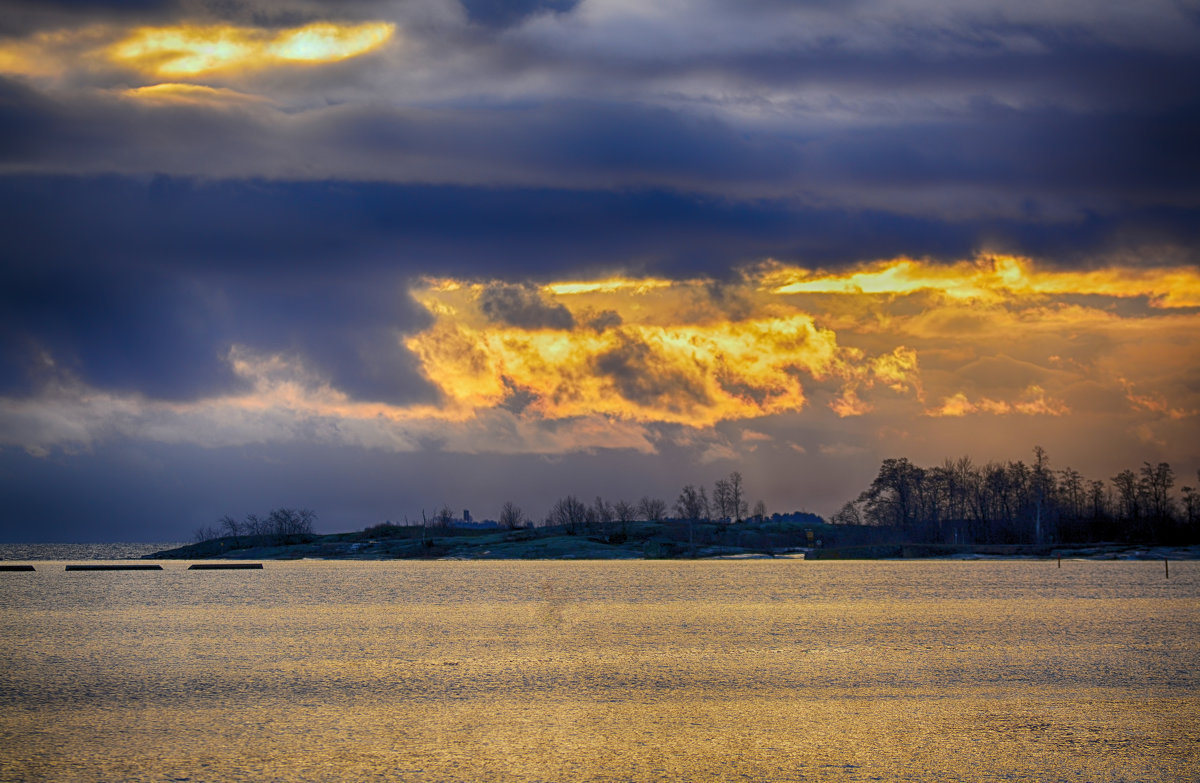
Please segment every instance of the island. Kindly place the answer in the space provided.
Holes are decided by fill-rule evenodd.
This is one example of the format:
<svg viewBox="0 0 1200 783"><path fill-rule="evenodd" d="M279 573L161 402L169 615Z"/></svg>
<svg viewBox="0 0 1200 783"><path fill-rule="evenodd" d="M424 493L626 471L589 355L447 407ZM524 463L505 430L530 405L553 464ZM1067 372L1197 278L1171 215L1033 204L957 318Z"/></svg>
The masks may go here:
<svg viewBox="0 0 1200 783"><path fill-rule="evenodd" d="M1084 544L968 544L918 543L878 540L882 531L864 526L832 525L813 515L800 513L731 523L672 520L644 521L569 530L560 525L501 529L495 527L469 528L382 524L359 531L327 534L306 533L223 536L145 555L145 559L222 559L245 560L333 559L379 560L385 559L635 559L799 558L818 560L941 558L968 559L1020 558L1129 559L1200 559L1200 548L1112 542Z"/></svg>

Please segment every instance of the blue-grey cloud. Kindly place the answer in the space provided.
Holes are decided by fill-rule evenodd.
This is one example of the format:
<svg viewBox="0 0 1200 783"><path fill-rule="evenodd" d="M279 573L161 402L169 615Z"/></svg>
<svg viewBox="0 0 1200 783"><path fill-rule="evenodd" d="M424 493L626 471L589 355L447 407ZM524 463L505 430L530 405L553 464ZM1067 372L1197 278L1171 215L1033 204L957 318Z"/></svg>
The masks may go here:
<svg viewBox="0 0 1200 783"><path fill-rule="evenodd" d="M545 301L536 287L528 284L493 283L484 288L480 295L480 310L493 321L527 329L554 329L565 330L573 328L575 324L573 316L565 306Z"/></svg>
<svg viewBox="0 0 1200 783"><path fill-rule="evenodd" d="M522 22L531 16L540 13L560 13L572 10L579 4L580 0L461 0L462 5L471 21L484 26L494 28L503 28Z"/></svg>

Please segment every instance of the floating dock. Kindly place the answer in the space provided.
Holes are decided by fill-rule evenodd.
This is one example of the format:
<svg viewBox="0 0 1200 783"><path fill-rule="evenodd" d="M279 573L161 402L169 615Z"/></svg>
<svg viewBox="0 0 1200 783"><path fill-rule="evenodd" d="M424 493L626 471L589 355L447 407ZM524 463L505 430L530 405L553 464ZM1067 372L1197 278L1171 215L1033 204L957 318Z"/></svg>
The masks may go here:
<svg viewBox="0 0 1200 783"><path fill-rule="evenodd" d="M65 566L65 571L114 571L137 570L163 570L161 565L156 564L132 563L130 564L69 564Z"/></svg>
<svg viewBox="0 0 1200 783"><path fill-rule="evenodd" d="M17 571L25 572L34 571L36 570L34 566L25 564L20 565L4 564L0 564L0 572L4 571L19 572Z"/></svg>
<svg viewBox="0 0 1200 783"><path fill-rule="evenodd" d="M204 563L202 564L193 564L188 567L188 570L234 570L257 569L263 569L262 563Z"/></svg>

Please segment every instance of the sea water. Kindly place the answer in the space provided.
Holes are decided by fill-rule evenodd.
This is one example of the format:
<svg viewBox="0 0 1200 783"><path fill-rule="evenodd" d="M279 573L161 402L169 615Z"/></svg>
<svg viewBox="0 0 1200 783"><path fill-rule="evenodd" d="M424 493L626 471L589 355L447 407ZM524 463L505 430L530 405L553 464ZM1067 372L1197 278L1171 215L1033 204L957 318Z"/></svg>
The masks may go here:
<svg viewBox="0 0 1200 783"><path fill-rule="evenodd" d="M770 781L1182 781L1200 778L1200 563L1143 562L935 561L824 562L780 561L492 562L266 562L263 571L187 571L185 563L166 561L162 572L66 572L62 561L36 562L37 572L0 573L0 780L87 780Z"/></svg>

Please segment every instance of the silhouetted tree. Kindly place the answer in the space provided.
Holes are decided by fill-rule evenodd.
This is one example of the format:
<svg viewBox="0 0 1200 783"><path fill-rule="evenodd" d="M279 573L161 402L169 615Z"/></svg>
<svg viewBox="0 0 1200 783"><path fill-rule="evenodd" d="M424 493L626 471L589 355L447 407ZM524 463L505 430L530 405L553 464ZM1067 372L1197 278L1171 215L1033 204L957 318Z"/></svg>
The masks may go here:
<svg viewBox="0 0 1200 783"><path fill-rule="evenodd" d="M270 533L266 520L253 513L248 513L243 524L243 528L247 535L269 535Z"/></svg>
<svg viewBox="0 0 1200 783"><path fill-rule="evenodd" d="M729 474L728 480L730 497L729 498L732 515L735 522L740 522L747 516L748 510L748 504L744 496L743 479L742 475L739 471L734 471Z"/></svg>
<svg viewBox="0 0 1200 783"><path fill-rule="evenodd" d="M868 524L910 529L916 526L920 487L924 477L924 471L913 465L905 458L885 459L873 484L859 496L858 502L864 504L863 515Z"/></svg>
<svg viewBox="0 0 1200 783"><path fill-rule="evenodd" d="M1175 475L1168 463L1144 463L1139 473L1126 469L1111 479L1112 491L1104 481L1088 481L1072 467L1053 472L1045 450L1036 446L1032 465L1017 461L975 467L967 456L932 468L920 468L903 459L885 459L873 484L832 516L831 522L844 525L867 524L900 530L908 540L995 543L1104 540L1116 537L1167 542L1192 540L1200 535L1179 514L1200 514L1200 496L1186 488L1179 500L1171 495Z"/></svg>
<svg viewBox="0 0 1200 783"><path fill-rule="evenodd" d="M266 520L270 535L283 536L313 533L313 524L317 516L311 509L276 508L270 511Z"/></svg>
<svg viewBox="0 0 1200 783"><path fill-rule="evenodd" d="M1141 481L1145 489L1148 502L1147 512L1155 520L1167 520L1173 512L1170 491L1175 482L1175 475L1170 465L1164 461L1153 467L1150 462L1145 462L1141 470Z"/></svg>
<svg viewBox="0 0 1200 783"><path fill-rule="evenodd" d="M712 503L717 519L723 521L732 519L733 515L731 496L732 495L731 488L727 479L718 479L714 485L714 490L712 496Z"/></svg>
<svg viewBox="0 0 1200 783"><path fill-rule="evenodd" d="M435 514L433 519L434 525L444 531L451 529L455 519L453 511L449 505L443 505Z"/></svg>
<svg viewBox="0 0 1200 783"><path fill-rule="evenodd" d="M691 521L697 521L703 519L704 509L704 504L701 499L701 494L694 486L689 484L682 488L680 495L675 504L675 511L678 518Z"/></svg>
<svg viewBox="0 0 1200 783"><path fill-rule="evenodd" d="M1093 480L1089 481L1088 499L1090 516L1094 524L1099 521L1107 519L1109 512L1109 500L1105 485L1102 480Z"/></svg>
<svg viewBox="0 0 1200 783"><path fill-rule="evenodd" d="M644 496L639 502L638 509L639 514L647 521L654 522L661 522L664 518L666 514L666 503L660 499L652 498L648 496Z"/></svg>
<svg viewBox="0 0 1200 783"><path fill-rule="evenodd" d="M830 520L832 524L839 525L862 525L863 521L858 504L852 501L848 501L832 516Z"/></svg>
<svg viewBox="0 0 1200 783"><path fill-rule="evenodd" d="M629 531L629 524L637 520L637 506L633 503L623 499L619 499L613 505L613 512L615 520L620 524L622 535L628 535Z"/></svg>
<svg viewBox="0 0 1200 783"><path fill-rule="evenodd" d="M569 495L560 499L552 507L548 520L551 525L562 526L567 535L577 535L588 521L588 509L585 504L572 495Z"/></svg>
<svg viewBox="0 0 1200 783"><path fill-rule="evenodd" d="M1054 529L1054 515L1050 513L1052 501L1055 489L1053 472L1049 469L1049 461L1045 449L1039 445L1034 447L1035 461L1030 473L1030 500L1033 506L1034 524L1034 543L1041 543L1046 534Z"/></svg>
<svg viewBox="0 0 1200 783"><path fill-rule="evenodd" d="M597 526L602 533L606 532L608 528L614 520L614 510L611 504L606 501L601 497L597 496L590 510L591 521Z"/></svg>
<svg viewBox="0 0 1200 783"><path fill-rule="evenodd" d="M1082 475L1077 471L1071 468L1066 468L1059 471L1063 510L1064 514L1071 519L1076 520L1084 518L1085 494Z"/></svg>
<svg viewBox="0 0 1200 783"><path fill-rule="evenodd" d="M1200 495L1195 488L1188 486L1182 486L1181 491L1185 520L1185 524L1190 528L1195 525L1200 518ZM1200 478L1200 472L1197 477Z"/></svg>
<svg viewBox="0 0 1200 783"><path fill-rule="evenodd" d="M1111 479L1117 493L1118 499L1117 513L1122 520L1135 527L1140 524L1143 494L1139 485L1138 476L1131 470L1127 469L1122 471Z"/></svg>
<svg viewBox="0 0 1200 783"><path fill-rule="evenodd" d="M501 527L511 530L524 527L525 523L525 518L521 508L511 501L506 501L501 510L499 522Z"/></svg>
<svg viewBox="0 0 1200 783"><path fill-rule="evenodd" d="M205 525L196 529L193 534L193 539L194 543L202 543L206 541L213 540L221 537L221 531L215 527L209 525Z"/></svg>
<svg viewBox="0 0 1200 783"><path fill-rule="evenodd" d="M219 521L219 528L223 535L234 538L236 540L239 534L242 530L242 526L233 516L226 514Z"/></svg>

